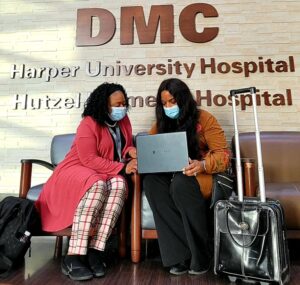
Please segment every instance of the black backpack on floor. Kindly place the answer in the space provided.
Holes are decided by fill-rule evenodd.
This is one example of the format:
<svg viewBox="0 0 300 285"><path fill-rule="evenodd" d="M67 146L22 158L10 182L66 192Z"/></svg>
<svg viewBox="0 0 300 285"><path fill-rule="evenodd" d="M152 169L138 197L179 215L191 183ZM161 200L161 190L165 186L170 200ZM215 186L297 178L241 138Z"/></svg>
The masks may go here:
<svg viewBox="0 0 300 285"><path fill-rule="evenodd" d="M7 276L11 269L23 262L26 253L31 244L30 239L32 233L37 231L40 227L40 223L39 216L33 203L35 202L25 199L10 196L3 199L0 203L0 277L4 277Z"/></svg>

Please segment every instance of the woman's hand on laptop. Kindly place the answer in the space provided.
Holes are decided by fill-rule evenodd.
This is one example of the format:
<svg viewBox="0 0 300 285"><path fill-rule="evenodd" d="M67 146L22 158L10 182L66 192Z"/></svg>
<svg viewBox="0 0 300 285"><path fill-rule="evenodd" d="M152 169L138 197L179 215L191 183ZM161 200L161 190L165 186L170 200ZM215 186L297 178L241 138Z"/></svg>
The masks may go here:
<svg viewBox="0 0 300 285"><path fill-rule="evenodd" d="M126 174L136 173L137 169L137 159L135 158L133 159L131 159L126 165L125 170Z"/></svg>
<svg viewBox="0 0 300 285"><path fill-rule="evenodd" d="M197 174L203 171L202 168L202 162L198 160L193 160L189 158L189 165L184 168L183 169L183 174L187 175L188 176L197 176Z"/></svg>
<svg viewBox="0 0 300 285"><path fill-rule="evenodd" d="M137 152L135 147L133 147L133 149L132 147L128 153L129 157L133 158L137 158Z"/></svg>

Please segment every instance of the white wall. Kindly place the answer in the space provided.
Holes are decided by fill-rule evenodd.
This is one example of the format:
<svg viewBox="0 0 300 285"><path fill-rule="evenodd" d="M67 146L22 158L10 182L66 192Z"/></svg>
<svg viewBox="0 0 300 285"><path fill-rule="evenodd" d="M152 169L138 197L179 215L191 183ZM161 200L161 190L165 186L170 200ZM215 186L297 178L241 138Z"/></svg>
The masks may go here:
<svg viewBox="0 0 300 285"><path fill-rule="evenodd" d="M20 158L36 158L49 160L49 149L52 136L56 134L75 132L83 109L82 104L88 93L104 81L116 82L123 84L130 96L155 96L159 83L167 77L175 76L185 80L193 91L199 90L203 93L210 89L213 96L220 94L228 96L230 89L253 86L270 93L271 106L262 105L258 108L261 130L281 130L300 131L299 65L300 57L300 1L252 0L239 1L229 0L200 1L213 5L217 10L220 17L205 19L199 14L196 20L199 33L204 26L219 26L219 34L213 41L206 43L192 43L183 38L179 30L178 18L183 8L195 2L186 0L174 1L153 0L141 1L29 1L2 1L0 9L0 92L0 192L5 193L17 192L19 187L20 167ZM129 6L143 6L147 20L151 5L174 4L175 41L169 44L160 44L159 32L154 44L140 45L136 35L134 45L120 45L120 7ZM103 8L112 12L116 19L117 26L114 38L106 45L90 47L75 47L77 8ZM174 68L171 75L139 75L102 76L90 77L85 70L86 65L89 61L94 68L98 60L104 65L115 65L117 60L126 65L169 63L168 59L174 64L177 60L181 63L195 64L195 69L190 78L186 78L186 73L176 76ZM275 63L279 61L287 62L287 72L272 72L267 70L251 74L248 78L242 73L229 72L224 74L218 72L201 74L200 63L201 58L207 62L213 57L217 63L224 62L228 64L238 61L242 63L253 61L258 64L269 59ZM24 64L26 68L58 68L79 66L76 76L65 78L58 76L47 81L47 78L20 78L19 74L12 78L12 70L15 65L18 70ZM130 115L135 133L149 128L153 117L154 107L131 107ZM17 93L20 101L27 94L30 99L49 99L48 105L59 98L68 101L69 108L75 100L73 108L50 109L44 106L39 109L23 108L22 103L16 104ZM201 107L215 114L224 128L229 141L233 133L231 110L230 106L209 106L205 104ZM241 131L251 130L252 108L248 107L238 113L241 120ZM273 101L281 94L286 105L286 89L290 90L292 105L275 106ZM33 183L43 182L50 173L38 167L35 170L36 176ZM77 108L77 97L81 93L81 107ZM291 70L289 56L294 61L295 69Z"/></svg>

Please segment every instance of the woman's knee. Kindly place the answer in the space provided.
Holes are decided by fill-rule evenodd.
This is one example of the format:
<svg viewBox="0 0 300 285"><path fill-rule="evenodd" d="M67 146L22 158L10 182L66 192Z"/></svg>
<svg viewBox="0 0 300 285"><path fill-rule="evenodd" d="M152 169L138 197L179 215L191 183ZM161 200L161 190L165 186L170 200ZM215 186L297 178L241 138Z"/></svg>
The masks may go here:
<svg viewBox="0 0 300 285"><path fill-rule="evenodd" d="M122 185L126 186L126 181L124 177L122 176L115 176L117 177L112 177L114 178L110 179L111 183L115 183L122 186Z"/></svg>
<svg viewBox="0 0 300 285"><path fill-rule="evenodd" d="M149 196L147 195L152 195L152 194L154 191L155 185L154 187L156 178L154 174L148 174L144 176L142 182L143 180L143 190L144 190L147 197Z"/></svg>
<svg viewBox="0 0 300 285"><path fill-rule="evenodd" d="M120 176L116 176L108 180L106 184L107 184L107 187L108 191L115 191L125 193L126 191L126 186L127 184L125 178Z"/></svg>
<svg viewBox="0 0 300 285"><path fill-rule="evenodd" d="M178 174L175 174L172 180L171 185L171 189L176 192L182 192L187 186L191 184L191 179L194 179L194 177L189 177L181 173L176 173Z"/></svg>
<svg viewBox="0 0 300 285"><path fill-rule="evenodd" d="M162 201L164 201L170 197L169 192L169 177L163 174L149 174L144 177L143 182L143 189L148 200L151 206L152 205L165 203Z"/></svg>
<svg viewBox="0 0 300 285"><path fill-rule="evenodd" d="M105 196L106 190L106 185L104 181L100 180L98 180L86 191L84 195L80 200L83 201L87 199L90 200L102 200L102 197Z"/></svg>
<svg viewBox="0 0 300 285"><path fill-rule="evenodd" d="M197 192L197 195L199 192L199 197L203 196L201 194L200 187L197 181L194 177L187 176L180 173L179 173L174 176L174 177L171 184L170 191L173 198L174 199L179 199L179 200L188 195L192 192Z"/></svg>

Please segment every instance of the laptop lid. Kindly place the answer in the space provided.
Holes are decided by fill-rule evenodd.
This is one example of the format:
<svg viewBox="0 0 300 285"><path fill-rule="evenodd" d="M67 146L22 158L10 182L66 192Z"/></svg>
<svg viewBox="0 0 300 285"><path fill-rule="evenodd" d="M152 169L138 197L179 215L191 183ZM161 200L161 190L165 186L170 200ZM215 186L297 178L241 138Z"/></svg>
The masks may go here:
<svg viewBox="0 0 300 285"><path fill-rule="evenodd" d="M183 168L189 164L188 159L188 151L186 133L184 132L173 132L175 133L170 133L151 135L138 135L136 138L137 155L138 165L138 173L148 173L171 172L177 172L182 171Z"/></svg>

